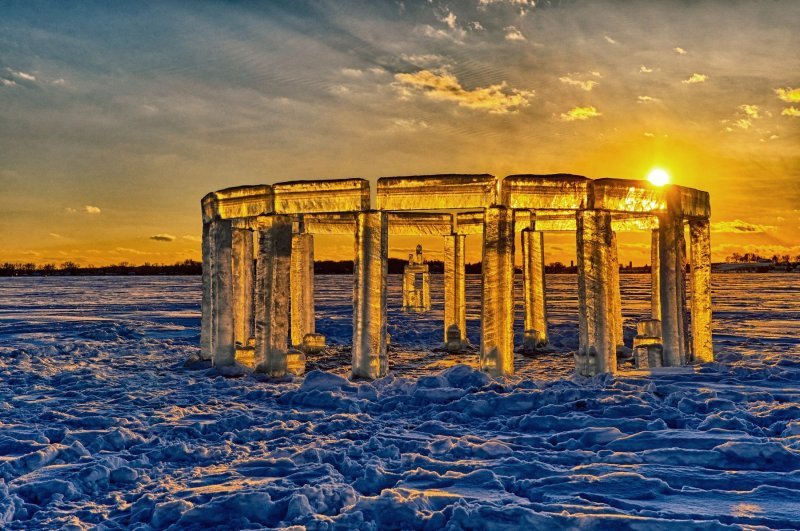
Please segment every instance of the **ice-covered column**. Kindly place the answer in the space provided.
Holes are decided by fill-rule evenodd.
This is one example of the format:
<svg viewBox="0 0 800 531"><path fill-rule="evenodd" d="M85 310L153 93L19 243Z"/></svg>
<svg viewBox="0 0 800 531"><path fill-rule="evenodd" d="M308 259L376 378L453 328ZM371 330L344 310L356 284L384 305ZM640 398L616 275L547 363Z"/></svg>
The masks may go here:
<svg viewBox="0 0 800 531"><path fill-rule="evenodd" d="M610 275L612 295L612 310L614 341L615 346L620 347L624 347L623 323L621 303L620 276L618 255L617 238L616 232L612 232L612 243L610 249L609 271Z"/></svg>
<svg viewBox="0 0 800 531"><path fill-rule="evenodd" d="M535 344L530 346L533 350L545 346L548 342L546 305L544 263L544 247L543 232L525 229L522 234L523 279L524 301L524 328L526 332L533 331L535 338Z"/></svg>
<svg viewBox="0 0 800 531"><path fill-rule="evenodd" d="M357 214L354 269L352 371L353 377L360 377L372 379L384 376L388 371L388 360L386 350L386 281L388 261L388 233L387 214L382 211L364 211Z"/></svg>
<svg viewBox="0 0 800 531"><path fill-rule="evenodd" d="M221 367L235 365L234 314L234 302L231 247L232 243L232 225L231 220L214 219L204 224L203 233L203 307L201 327L201 358L212 361L214 366Z"/></svg>
<svg viewBox="0 0 800 531"><path fill-rule="evenodd" d="M691 315L691 323L692 349L694 361L698 363L704 363L713 361L711 293L711 261L710 228L709 219L690 221L691 282L692 290Z"/></svg>
<svg viewBox="0 0 800 531"><path fill-rule="evenodd" d="M256 278L255 357L256 371L265 373L274 377L283 377L287 372L286 352L288 348L289 316L290 269L292 242L292 221L289 215L268 215L257 218L258 235L259 239Z"/></svg>
<svg viewBox="0 0 800 531"><path fill-rule="evenodd" d="M660 274L659 241L659 229L653 229L651 239L651 318L660 320L661 316L660 283Z"/></svg>
<svg viewBox="0 0 800 531"><path fill-rule="evenodd" d="M315 333L314 280L314 250L313 235L306 233L292 234L290 287L291 291L291 344L296 347L303 346L303 339L306 334Z"/></svg>
<svg viewBox="0 0 800 531"><path fill-rule="evenodd" d="M579 315L579 349L576 355L576 373L586 376L617 371L616 351L613 310L613 282L611 278L612 246L611 214L607 211L597 210L585 210L577 212L577 248Z"/></svg>
<svg viewBox="0 0 800 531"><path fill-rule="evenodd" d="M458 331L459 345L452 345L460 349L466 342L466 314L465 291L465 245L466 235L453 234L444 237L444 340L449 346L448 330L451 330L451 338L454 337L452 326Z"/></svg>
<svg viewBox="0 0 800 531"><path fill-rule="evenodd" d="M430 275L429 271L425 271L421 273L422 280L421 297L422 298L421 303L424 311L429 311L431 308L430 285Z"/></svg>
<svg viewBox="0 0 800 531"><path fill-rule="evenodd" d="M235 341L242 346L247 346L249 338L254 337L254 295L253 297L255 269L254 263L253 233L250 229L232 228L232 276L233 280Z"/></svg>
<svg viewBox="0 0 800 531"><path fill-rule="evenodd" d="M514 272L514 219L513 210L500 206L486 208L484 216L482 273L481 332L480 364L481 369L495 376L514 374L513 328L514 314L513 280Z"/></svg>
<svg viewBox="0 0 800 531"><path fill-rule="evenodd" d="M403 274L403 307L405 311L411 311L412 307L416 307L418 303L416 300L415 275L408 266L405 266Z"/></svg>
<svg viewBox="0 0 800 531"><path fill-rule="evenodd" d="M685 278L684 273L685 255L684 225L680 213L671 211L659 217L659 246L661 323L664 366L680 366L686 362L686 346L685 327L686 323L685 306Z"/></svg>

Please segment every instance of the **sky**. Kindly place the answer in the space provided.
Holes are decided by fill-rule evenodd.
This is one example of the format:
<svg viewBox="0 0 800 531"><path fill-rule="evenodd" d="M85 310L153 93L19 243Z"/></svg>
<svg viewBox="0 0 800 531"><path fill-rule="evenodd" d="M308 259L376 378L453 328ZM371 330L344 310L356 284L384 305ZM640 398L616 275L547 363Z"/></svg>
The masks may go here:
<svg viewBox="0 0 800 531"><path fill-rule="evenodd" d="M362 177L374 182L380 176L445 173L538 174L564 172L592 177L644 178L653 166L666 169L675 183L711 192L713 260L720 261L734 251L800 256L800 1L553 1L511 0L270 2L72 2L4 1L0 6L0 262L163 263L200 258L200 198L210 191L231 186L303 179ZM620 262L649 263L647 234L620 234ZM317 237L316 259L352 259L351 237ZM574 259L574 235L546 235L546 261ZM391 238L391 256L405 257L418 241L412 238ZM468 237L468 261L480 260L480 237ZM421 238L429 257L442 256L439 239Z"/></svg>

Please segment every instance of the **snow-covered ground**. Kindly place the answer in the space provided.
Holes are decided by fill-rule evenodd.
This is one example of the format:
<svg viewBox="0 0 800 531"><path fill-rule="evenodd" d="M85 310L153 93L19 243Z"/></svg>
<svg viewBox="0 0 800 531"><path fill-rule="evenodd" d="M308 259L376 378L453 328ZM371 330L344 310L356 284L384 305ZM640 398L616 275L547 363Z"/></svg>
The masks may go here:
<svg viewBox="0 0 800 531"><path fill-rule="evenodd" d="M344 380L351 325L349 277L318 277L318 330L326 335L332 348L309 363L334 372L310 371L304 381L272 383L248 377L226 380L210 369L184 368L182 362L199 349L199 278L0 278L0 528L248 528L302 526L312 529L651 529L800 528L800 275L721 275L714 278L715 341L719 362L691 371L573 379L570 349L576 347L575 276L548 276L553 342L562 352L517 362L520 377L496 382L469 367L476 355L450 356L424 350L442 339L440 277L434 277L434 310L425 317L400 313L399 277L390 278L391 376L374 383ZM624 275L622 281L627 337L647 310L648 277ZM479 291L476 277L469 277L469 339L478 344Z"/></svg>

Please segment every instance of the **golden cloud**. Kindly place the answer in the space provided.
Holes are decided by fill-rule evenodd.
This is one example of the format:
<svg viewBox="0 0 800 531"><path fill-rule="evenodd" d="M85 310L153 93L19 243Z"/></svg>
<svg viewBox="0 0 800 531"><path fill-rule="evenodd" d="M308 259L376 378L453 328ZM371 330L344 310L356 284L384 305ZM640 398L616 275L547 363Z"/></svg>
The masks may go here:
<svg viewBox="0 0 800 531"><path fill-rule="evenodd" d="M793 106L792 107L788 107L783 109L781 113L781 115L785 116L800 117L800 109Z"/></svg>
<svg viewBox="0 0 800 531"><path fill-rule="evenodd" d="M776 95L777 93L778 98L785 102L791 103L800 102L800 88L792 89L794 88L779 88L775 90Z"/></svg>
<svg viewBox="0 0 800 531"><path fill-rule="evenodd" d="M763 233L776 230L775 226L756 224L754 224L737 219L732 221L721 221L711 223L711 231L717 233Z"/></svg>
<svg viewBox="0 0 800 531"><path fill-rule="evenodd" d="M753 118L760 118L760 108L756 105L749 105L746 104L739 106L739 109L743 111L748 117Z"/></svg>
<svg viewBox="0 0 800 531"><path fill-rule="evenodd" d="M505 81L486 87L479 87L471 90L463 88L455 76L445 71L438 73L427 70L421 70L415 73L400 73L395 75L396 81L405 86L421 92L433 99L454 102L460 106L475 109L484 110L494 114L514 113L520 108L530 105L528 99L534 96L534 92L509 88Z"/></svg>
<svg viewBox="0 0 800 531"><path fill-rule="evenodd" d="M694 84L706 82L708 78L708 76L704 74L694 73L687 79L682 81L683 84Z"/></svg>
<svg viewBox="0 0 800 531"><path fill-rule="evenodd" d="M559 81L566 84L580 87L583 91L592 91L593 87L598 85L598 82L590 80L586 81L582 81L577 79L574 79L568 76L559 77Z"/></svg>
<svg viewBox="0 0 800 531"><path fill-rule="evenodd" d="M561 121L565 121L588 120L586 119L597 117L603 115L593 106L587 106L585 107L575 107L567 112L560 115Z"/></svg>

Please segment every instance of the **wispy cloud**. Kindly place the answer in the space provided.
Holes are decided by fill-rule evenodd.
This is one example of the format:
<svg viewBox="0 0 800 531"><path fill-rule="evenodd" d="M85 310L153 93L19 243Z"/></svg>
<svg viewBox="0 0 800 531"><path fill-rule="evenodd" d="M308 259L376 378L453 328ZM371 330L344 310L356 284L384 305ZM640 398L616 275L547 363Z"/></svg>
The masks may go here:
<svg viewBox="0 0 800 531"><path fill-rule="evenodd" d="M641 73L652 73L654 69L650 68L649 68L643 65L641 65L639 71Z"/></svg>
<svg viewBox="0 0 800 531"><path fill-rule="evenodd" d="M737 219L732 221L721 221L711 223L711 231L717 233L752 233L764 233L776 230L775 226L750 223Z"/></svg>
<svg viewBox="0 0 800 531"><path fill-rule="evenodd" d="M177 238L174 236L169 234L161 233L162 234L158 234L150 236L149 239L156 241L167 242L171 242L175 240Z"/></svg>
<svg viewBox="0 0 800 531"><path fill-rule="evenodd" d="M638 96L637 99L637 103L643 104L652 103L659 101L657 98L654 98L650 96L644 95L642 96Z"/></svg>
<svg viewBox="0 0 800 531"><path fill-rule="evenodd" d="M800 88L790 88L781 88L775 89L775 93L776 93L779 99L785 102L790 103L800 102Z"/></svg>
<svg viewBox="0 0 800 531"><path fill-rule="evenodd" d="M529 105L529 99L534 96L534 92L509 88L505 81L486 87L480 87L470 90L463 87L455 76L447 72L436 73L428 70L421 70L414 73L400 73L395 75L395 80L405 88L409 87L420 92L431 99L454 102L463 107L487 111L491 113L502 114L515 112L520 108Z"/></svg>
<svg viewBox="0 0 800 531"><path fill-rule="evenodd" d="M562 113L559 118L563 121L581 121L600 116L603 115L593 106L586 106L584 107L575 107L571 109L566 113Z"/></svg>
<svg viewBox="0 0 800 531"><path fill-rule="evenodd" d="M36 81L36 76L32 74L21 71L15 70L7 67L7 71L13 76L19 79L34 82Z"/></svg>
<svg viewBox="0 0 800 531"><path fill-rule="evenodd" d="M61 239L64 238L61 234L51 232L50 231L49 236L57 239Z"/></svg>
<svg viewBox="0 0 800 531"><path fill-rule="evenodd" d="M431 126L423 120L411 119L396 119L391 123L393 124L392 129L398 131L407 131L407 132L427 129Z"/></svg>
<svg viewBox="0 0 800 531"><path fill-rule="evenodd" d="M676 47L672 49L679 55L684 55L688 54L688 51L680 47Z"/></svg>
<svg viewBox="0 0 800 531"><path fill-rule="evenodd" d="M183 234L182 239L189 241L196 242L198 243L202 241L201 237L193 235L184 235Z"/></svg>
<svg viewBox="0 0 800 531"><path fill-rule="evenodd" d="M525 41L526 37L514 26L508 26L503 29L506 31L505 40L510 41Z"/></svg>
<svg viewBox="0 0 800 531"><path fill-rule="evenodd" d="M99 207L90 205L85 205L84 208L84 212L90 214L97 214L101 213L101 209Z"/></svg>
<svg viewBox="0 0 800 531"><path fill-rule="evenodd" d="M693 73L688 79L682 81L683 84L692 84L703 83L708 80L708 76L704 74L697 73Z"/></svg>
<svg viewBox="0 0 800 531"><path fill-rule="evenodd" d="M584 81L570 77L572 74L558 78L559 81L566 84L579 87L585 91L591 91L594 87L598 85L598 82L591 80Z"/></svg>
<svg viewBox="0 0 800 531"><path fill-rule="evenodd" d="M793 106L792 107L788 107L783 109L781 113L782 116L800 117L800 109Z"/></svg>
<svg viewBox="0 0 800 531"><path fill-rule="evenodd" d="M149 254L142 251L135 249L123 247L115 247L114 252L118 253L122 253L140 255Z"/></svg>
<svg viewBox="0 0 800 531"><path fill-rule="evenodd" d="M760 117L760 108L756 105L752 105L744 104L739 106L739 109L745 113L748 117L756 119Z"/></svg>
<svg viewBox="0 0 800 531"><path fill-rule="evenodd" d="M618 44L618 42L614 39L611 37L607 35L604 35L604 38L608 43L613 44Z"/></svg>

